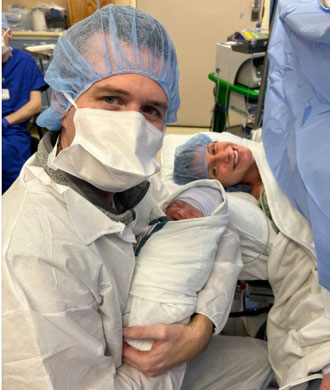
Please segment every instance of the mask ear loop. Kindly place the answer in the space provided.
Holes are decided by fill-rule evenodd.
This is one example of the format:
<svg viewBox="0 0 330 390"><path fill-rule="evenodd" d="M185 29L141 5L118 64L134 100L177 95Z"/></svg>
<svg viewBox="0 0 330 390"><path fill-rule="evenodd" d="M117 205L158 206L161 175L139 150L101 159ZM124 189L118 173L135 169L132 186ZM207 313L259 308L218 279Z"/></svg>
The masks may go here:
<svg viewBox="0 0 330 390"><path fill-rule="evenodd" d="M73 99L68 93L64 92L63 93L63 94L65 97L73 107L77 110L78 110L78 106L77 105ZM57 140L57 154L61 151L61 147L59 147L61 139L61 134L60 134ZM68 106L68 107L65 112L65 113L69 110L70 106Z"/></svg>
<svg viewBox="0 0 330 390"><path fill-rule="evenodd" d="M73 99L68 93L64 92L63 93L63 94L72 106L77 110L78 110L78 106L77 105Z"/></svg>

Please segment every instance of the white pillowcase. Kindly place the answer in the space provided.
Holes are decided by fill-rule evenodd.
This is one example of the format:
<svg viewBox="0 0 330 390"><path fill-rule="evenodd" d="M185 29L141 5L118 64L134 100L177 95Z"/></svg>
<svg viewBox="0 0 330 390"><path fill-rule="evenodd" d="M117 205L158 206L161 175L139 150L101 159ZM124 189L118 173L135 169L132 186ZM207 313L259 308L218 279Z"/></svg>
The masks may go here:
<svg viewBox="0 0 330 390"><path fill-rule="evenodd" d="M245 280L252 280L259 279L264 280L268 279L267 272L267 265L268 255L276 234L271 225L269 220L258 206L256 200L252 195L242 192L227 192L229 211L230 225L236 229L240 237L242 257L244 268L240 275L240 279ZM180 135L170 134L165 136L160 156L161 158L161 166L160 177L171 192L179 186L173 182L172 174L174 167L174 156L176 148L195 135ZM222 133L208 132L202 132L210 137L212 141L231 142L247 147L251 141L226 132Z"/></svg>

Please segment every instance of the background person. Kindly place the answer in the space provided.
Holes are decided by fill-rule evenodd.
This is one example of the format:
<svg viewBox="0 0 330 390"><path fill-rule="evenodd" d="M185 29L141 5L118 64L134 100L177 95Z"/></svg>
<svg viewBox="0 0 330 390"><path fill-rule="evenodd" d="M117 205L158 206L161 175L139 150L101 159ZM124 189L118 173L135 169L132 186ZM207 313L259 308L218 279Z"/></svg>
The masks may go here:
<svg viewBox="0 0 330 390"><path fill-rule="evenodd" d="M3 330L5 335L3 357L3 383L6 388L21 389L148 389L167 390L180 388L180 383L173 382L168 370L196 357L205 349L218 322L207 307L219 303L217 284L213 274L198 296L199 311L187 325L177 324L122 329L122 318L135 265L133 246L135 236L144 230L150 218L152 209L160 199L161 184L149 179L158 169L157 152L161 146L165 124L175 120L179 105L177 60L174 47L165 29L152 17L131 7L108 5L72 27L58 40L52 61L47 71L46 79L53 91L51 106L38 117L38 124L50 130L41 141L37 153L25 165L18 179L3 197L4 224L3 233ZM204 383L198 390L216 382L217 389L226 388L227 383L240 390L243 382L245 389L261 388L269 373L266 348L262 341L254 339L236 343L213 337L213 357L207 353L205 361L216 360L218 365L205 370L205 364L198 363ZM154 340L152 351L143 353L123 343L123 337ZM235 369L238 365L240 371L238 378ZM228 355L235 358L228 363ZM251 353L255 360L248 359Z"/></svg>
<svg viewBox="0 0 330 390"><path fill-rule="evenodd" d="M268 315L267 331L270 360L278 382L282 386L298 384L298 380L307 382L311 373L322 371L324 378L318 386L321 390L328 390L330 386L330 339L328 331L330 327L330 308L329 293L317 282L317 269L312 231L309 223L293 206L279 187L268 165L262 144L237 137L237 143L227 142L213 142L206 134L198 134L176 149L173 178L177 184L184 184L201 178L218 179L226 188L241 184L245 184L253 198L258 200L264 212L272 221L278 233L268 259L268 274L275 298L274 305ZM313 344L305 342L309 336L313 338ZM305 318L305 312L309 312L309 319ZM305 335L297 338L296 334ZM314 388L312 382L309 387Z"/></svg>
<svg viewBox="0 0 330 390"><path fill-rule="evenodd" d="M40 69L31 55L21 50L13 49L9 48L9 41L12 36L12 32L4 15L2 13L2 193L5 192L18 176L22 166L31 154L31 137L26 128L29 121L33 116L41 111L41 91L47 88L44 78Z"/></svg>

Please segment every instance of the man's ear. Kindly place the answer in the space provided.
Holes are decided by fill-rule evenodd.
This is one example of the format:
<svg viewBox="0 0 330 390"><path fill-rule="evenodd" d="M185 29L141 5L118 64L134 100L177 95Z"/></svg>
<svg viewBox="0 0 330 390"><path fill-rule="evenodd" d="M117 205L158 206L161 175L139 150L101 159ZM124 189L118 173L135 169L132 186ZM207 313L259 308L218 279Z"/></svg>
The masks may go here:
<svg viewBox="0 0 330 390"><path fill-rule="evenodd" d="M65 105L66 102L67 104L67 100L65 97L63 93L59 92L54 93L54 91L52 91L51 100L52 104L56 111L59 116L62 116L62 120L61 122L63 128L63 122L67 114L66 110L67 108Z"/></svg>
<svg viewBox="0 0 330 390"><path fill-rule="evenodd" d="M62 92L56 92L52 91L51 99L51 103L53 107L59 116L62 117L61 122L62 129L66 127L67 119L67 115L68 115L71 108L71 106L68 110L68 104L70 107L66 98Z"/></svg>
<svg viewBox="0 0 330 390"><path fill-rule="evenodd" d="M63 116L65 117L63 117L61 122L62 130L63 128L66 129L66 115Z"/></svg>
<svg viewBox="0 0 330 390"><path fill-rule="evenodd" d="M9 28L6 35L7 35L8 39L11 39L12 37L12 30Z"/></svg>

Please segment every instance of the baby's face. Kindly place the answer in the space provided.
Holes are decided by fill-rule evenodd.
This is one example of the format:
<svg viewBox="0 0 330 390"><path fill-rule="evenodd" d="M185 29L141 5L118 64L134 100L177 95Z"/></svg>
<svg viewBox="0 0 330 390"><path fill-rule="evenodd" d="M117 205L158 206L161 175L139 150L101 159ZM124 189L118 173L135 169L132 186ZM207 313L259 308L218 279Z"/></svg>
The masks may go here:
<svg viewBox="0 0 330 390"><path fill-rule="evenodd" d="M169 206L166 211L166 215L170 218L170 220L176 221L178 220L196 218L203 217L203 216L202 212L196 209L187 203L183 201L178 200L174 200Z"/></svg>

